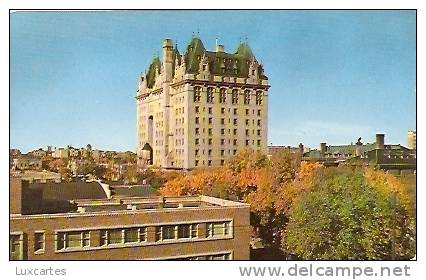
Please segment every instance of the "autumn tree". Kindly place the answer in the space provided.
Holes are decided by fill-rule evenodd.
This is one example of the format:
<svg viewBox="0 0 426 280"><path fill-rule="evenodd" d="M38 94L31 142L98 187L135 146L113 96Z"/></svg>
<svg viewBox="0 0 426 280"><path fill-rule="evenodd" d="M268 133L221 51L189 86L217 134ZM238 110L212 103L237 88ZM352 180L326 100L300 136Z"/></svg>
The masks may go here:
<svg viewBox="0 0 426 280"><path fill-rule="evenodd" d="M392 259L408 259L413 257L414 253L415 221L409 210L408 201L404 194L403 186L396 178L381 171L376 171L369 169L353 169L346 167L322 168L310 175L313 183L310 190L305 192L295 199L289 212L289 222L283 231L282 246L284 251L303 259L312 259L339 260L343 259L362 260L373 259L377 260Z"/></svg>
<svg viewBox="0 0 426 280"><path fill-rule="evenodd" d="M68 160L59 158L51 160L48 164L48 168L50 171L57 172L61 174L62 179L67 180L69 180L71 177L71 172L68 167Z"/></svg>

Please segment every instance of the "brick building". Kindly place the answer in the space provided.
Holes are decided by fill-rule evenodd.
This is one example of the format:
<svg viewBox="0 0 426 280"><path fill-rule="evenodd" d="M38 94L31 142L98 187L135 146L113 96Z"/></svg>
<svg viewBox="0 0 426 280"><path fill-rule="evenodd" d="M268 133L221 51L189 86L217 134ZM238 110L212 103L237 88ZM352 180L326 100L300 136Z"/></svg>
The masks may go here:
<svg viewBox="0 0 426 280"><path fill-rule="evenodd" d="M43 213L43 202L35 203L44 199L43 191L36 196L37 189L33 189L29 184L18 180L11 180L10 251L10 259L39 260L135 260L144 259L227 260L249 260L250 225L249 220L249 205L205 196L169 197L121 197L68 200L68 210L63 205L59 212ZM94 185L92 191L102 198L101 189L95 191Z"/></svg>

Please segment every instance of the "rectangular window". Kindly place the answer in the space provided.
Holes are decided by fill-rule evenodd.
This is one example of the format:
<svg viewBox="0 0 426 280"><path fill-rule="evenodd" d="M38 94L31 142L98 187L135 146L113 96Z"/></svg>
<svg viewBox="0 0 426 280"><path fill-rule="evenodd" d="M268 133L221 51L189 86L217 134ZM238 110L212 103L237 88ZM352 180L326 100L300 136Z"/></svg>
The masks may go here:
<svg viewBox="0 0 426 280"><path fill-rule="evenodd" d="M257 131L257 135L260 136L261 136L261 130L259 128Z"/></svg>
<svg viewBox="0 0 426 280"><path fill-rule="evenodd" d="M194 102L200 102L201 98L201 88L199 87L195 87L194 90Z"/></svg>
<svg viewBox="0 0 426 280"><path fill-rule="evenodd" d="M224 88L220 89L220 103L225 103L226 101L226 89L222 89Z"/></svg>
<svg viewBox="0 0 426 280"><path fill-rule="evenodd" d="M261 120L259 120L261 119L257 120L257 125L260 126L261 126Z"/></svg>
<svg viewBox="0 0 426 280"><path fill-rule="evenodd" d="M262 93L263 92L259 91L257 92L256 93L256 105L261 105L262 103ZM258 115L260 115L260 109L258 112Z"/></svg>
<svg viewBox="0 0 426 280"><path fill-rule="evenodd" d="M110 229L108 230L107 231L108 237L107 242L108 240L108 244L118 244L122 243L123 239L123 233L121 229Z"/></svg>
<svg viewBox="0 0 426 280"><path fill-rule="evenodd" d="M191 226L189 224L187 225L179 225L178 228L178 238L189 238L190 236L190 230Z"/></svg>
<svg viewBox="0 0 426 280"><path fill-rule="evenodd" d="M229 235L230 233L230 222L216 222L212 223L208 223L207 226L207 227L209 230L209 234L211 234L207 236L220 236Z"/></svg>
<svg viewBox="0 0 426 280"><path fill-rule="evenodd" d="M225 108L221 108L221 114L224 114L225 112Z"/></svg>
<svg viewBox="0 0 426 280"><path fill-rule="evenodd" d="M10 249L10 259L13 260L22 260L23 258L23 235L21 234L11 234L10 237L10 245L9 243Z"/></svg>
<svg viewBox="0 0 426 280"><path fill-rule="evenodd" d="M234 139L233 141L233 145L236 146L237 144L237 139Z"/></svg>
<svg viewBox="0 0 426 280"><path fill-rule="evenodd" d="M249 109L244 110L246 111L246 115L249 115Z"/></svg>
<svg viewBox="0 0 426 280"><path fill-rule="evenodd" d="M261 146L261 140L257 140L257 146Z"/></svg>
<svg viewBox="0 0 426 280"><path fill-rule="evenodd" d="M237 108L234 108L233 111L234 115L237 115Z"/></svg>
<svg viewBox="0 0 426 280"><path fill-rule="evenodd" d="M34 251L37 252L44 251L45 249L45 236L44 232L35 232L34 237Z"/></svg>
<svg viewBox="0 0 426 280"><path fill-rule="evenodd" d="M221 118L221 124L224 125L225 123L225 122L224 118Z"/></svg>
<svg viewBox="0 0 426 280"><path fill-rule="evenodd" d="M212 124L212 119L211 116L208 120L208 124Z"/></svg>
<svg viewBox="0 0 426 280"><path fill-rule="evenodd" d="M65 237L65 233L59 233L56 235L57 239L57 249L60 250L66 248L65 243L66 238Z"/></svg>
<svg viewBox="0 0 426 280"><path fill-rule="evenodd" d="M198 160L195 160L195 166L198 166L199 162Z"/></svg>
<svg viewBox="0 0 426 280"><path fill-rule="evenodd" d="M249 125L249 119L246 119L245 123L247 124L245 125Z"/></svg>
<svg viewBox="0 0 426 280"><path fill-rule="evenodd" d="M199 133L199 128L197 128L199 127L195 128L195 134L198 135Z"/></svg>
<svg viewBox="0 0 426 280"><path fill-rule="evenodd" d="M224 145L225 143L225 139L221 139L221 145Z"/></svg>
<svg viewBox="0 0 426 280"><path fill-rule="evenodd" d="M199 152L199 150L197 148L195 151L195 156L198 156Z"/></svg>
<svg viewBox="0 0 426 280"><path fill-rule="evenodd" d="M238 104L238 90L234 89L232 92L232 104Z"/></svg>
<svg viewBox="0 0 426 280"><path fill-rule="evenodd" d="M199 145L199 139L197 137L195 140L195 145Z"/></svg>
<svg viewBox="0 0 426 280"><path fill-rule="evenodd" d="M175 226L162 226L162 239L164 240L175 239L176 235Z"/></svg>
<svg viewBox="0 0 426 280"><path fill-rule="evenodd" d="M89 231L85 231L83 232L82 233L82 247L89 247L90 245L90 233Z"/></svg>
<svg viewBox="0 0 426 280"><path fill-rule="evenodd" d="M191 238L196 238L198 235L198 224L191 224Z"/></svg>
<svg viewBox="0 0 426 280"><path fill-rule="evenodd" d="M257 115L260 116L261 114L261 110L257 110Z"/></svg>
<svg viewBox="0 0 426 280"><path fill-rule="evenodd" d="M198 113L199 113L199 106L196 106L195 108L195 112Z"/></svg>
<svg viewBox="0 0 426 280"><path fill-rule="evenodd" d="M127 228L129 229L125 229L124 234L125 234L124 241L126 243L134 243L139 242L139 229L137 228Z"/></svg>
<svg viewBox="0 0 426 280"><path fill-rule="evenodd" d="M208 135L212 135L212 128L209 128L208 131Z"/></svg>
<svg viewBox="0 0 426 280"><path fill-rule="evenodd" d="M209 103L213 103L214 99L213 90L213 88L209 87L207 90L207 102Z"/></svg>
<svg viewBox="0 0 426 280"><path fill-rule="evenodd" d="M208 160L208 166L211 166L212 162L211 160Z"/></svg>
<svg viewBox="0 0 426 280"><path fill-rule="evenodd" d="M246 90L244 93L244 104L249 105L250 103L250 91Z"/></svg>
<svg viewBox="0 0 426 280"><path fill-rule="evenodd" d="M223 160L221 160L221 165L223 166L225 161Z"/></svg>
<svg viewBox="0 0 426 280"><path fill-rule="evenodd" d="M221 131L221 135L224 135L225 133L225 129L222 128Z"/></svg>
<svg viewBox="0 0 426 280"><path fill-rule="evenodd" d="M233 124L236 125L237 125L237 119L233 119Z"/></svg>
<svg viewBox="0 0 426 280"><path fill-rule="evenodd" d="M199 117L196 117L195 120L195 124L199 124Z"/></svg>
<svg viewBox="0 0 426 280"><path fill-rule="evenodd" d="M211 114L212 114L212 108L210 106L208 109L208 113Z"/></svg>
<svg viewBox="0 0 426 280"><path fill-rule="evenodd" d="M208 151L208 156L211 156L212 152L212 150L210 148Z"/></svg>
<svg viewBox="0 0 426 280"><path fill-rule="evenodd" d="M67 232L66 235L66 247L69 248L81 247L81 232Z"/></svg>
<svg viewBox="0 0 426 280"><path fill-rule="evenodd" d="M212 145L212 138L209 138L208 140L208 144L211 145Z"/></svg>
<svg viewBox="0 0 426 280"><path fill-rule="evenodd" d="M143 227L139 228L139 240L140 242L144 242L147 241L147 229L146 227Z"/></svg>

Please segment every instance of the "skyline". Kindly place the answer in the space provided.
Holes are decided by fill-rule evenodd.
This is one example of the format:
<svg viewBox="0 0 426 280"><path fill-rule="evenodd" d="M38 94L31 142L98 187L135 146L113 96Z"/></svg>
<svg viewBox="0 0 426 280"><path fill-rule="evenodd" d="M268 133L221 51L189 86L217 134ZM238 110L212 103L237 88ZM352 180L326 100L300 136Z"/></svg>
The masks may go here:
<svg viewBox="0 0 426 280"><path fill-rule="evenodd" d="M138 75L146 69L156 53L161 56L161 41L168 36L176 42L182 54L193 33L198 34L207 49L212 50L217 37L227 52L234 52L240 40L248 38L248 42L258 60L262 61L271 84L269 108L268 144L297 146L299 142L311 148L318 148L320 141L332 145L354 143L361 136L364 142L374 142L375 133L383 132L387 143L407 145L407 131L416 127L416 24L415 11L199 11L184 12L148 11L104 12L16 12L11 14L11 147L26 151L47 145L58 146L72 145L80 147L90 143L94 148L126 151L136 149L136 106L134 98L136 91ZM216 28L218 15L221 24Z"/></svg>

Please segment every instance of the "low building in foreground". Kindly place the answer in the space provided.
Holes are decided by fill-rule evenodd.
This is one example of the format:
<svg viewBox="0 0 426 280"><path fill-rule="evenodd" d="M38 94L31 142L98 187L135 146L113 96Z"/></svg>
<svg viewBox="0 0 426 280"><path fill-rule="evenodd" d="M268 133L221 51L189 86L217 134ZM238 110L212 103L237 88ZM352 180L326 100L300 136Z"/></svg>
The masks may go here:
<svg viewBox="0 0 426 280"><path fill-rule="evenodd" d="M250 255L249 246L250 236L249 205L242 203L204 196L168 197L120 197L68 200L68 207L66 211L32 214L30 210L25 208L25 202L31 197L34 205L44 205L33 200L44 200L43 190L39 195L34 195L34 191L25 181L11 179L10 247L10 259L15 260L176 260L248 260ZM50 197L51 204L54 199Z"/></svg>

